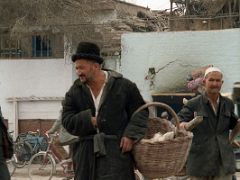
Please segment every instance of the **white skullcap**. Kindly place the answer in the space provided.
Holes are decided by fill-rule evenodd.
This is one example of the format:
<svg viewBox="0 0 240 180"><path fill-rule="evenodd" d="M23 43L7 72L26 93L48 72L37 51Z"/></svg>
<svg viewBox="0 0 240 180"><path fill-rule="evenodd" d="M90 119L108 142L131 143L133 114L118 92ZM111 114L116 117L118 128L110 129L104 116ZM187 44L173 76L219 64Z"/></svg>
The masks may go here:
<svg viewBox="0 0 240 180"><path fill-rule="evenodd" d="M210 67L205 70L204 79L207 75L208 74L211 72L220 72L222 75L222 72L219 68L215 67Z"/></svg>

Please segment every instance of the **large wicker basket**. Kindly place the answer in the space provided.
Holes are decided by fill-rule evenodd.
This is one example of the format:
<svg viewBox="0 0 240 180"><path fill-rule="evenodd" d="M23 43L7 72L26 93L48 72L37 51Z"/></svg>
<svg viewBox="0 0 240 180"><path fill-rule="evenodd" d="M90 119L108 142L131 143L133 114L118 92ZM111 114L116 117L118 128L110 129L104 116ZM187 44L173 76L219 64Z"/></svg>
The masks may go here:
<svg viewBox="0 0 240 180"><path fill-rule="evenodd" d="M152 102L144 105L139 108L135 113L140 111L151 106L159 107L164 109L168 111L175 120L175 124L176 126L175 131L175 135L174 139L168 140L152 143L144 141L139 141L134 147L133 152L134 158L136 162L136 168L146 177L151 179L158 178L163 178L175 175L179 173L183 168L185 164L189 151L192 141L193 136L191 132L183 131L179 130L179 120L176 114L172 108L167 105L163 103L156 102ZM170 130L168 127L166 130L166 124L162 125L164 121L161 118L156 117L152 118L149 118L148 125L148 129L144 139L151 139L155 133L159 132L164 133Z"/></svg>

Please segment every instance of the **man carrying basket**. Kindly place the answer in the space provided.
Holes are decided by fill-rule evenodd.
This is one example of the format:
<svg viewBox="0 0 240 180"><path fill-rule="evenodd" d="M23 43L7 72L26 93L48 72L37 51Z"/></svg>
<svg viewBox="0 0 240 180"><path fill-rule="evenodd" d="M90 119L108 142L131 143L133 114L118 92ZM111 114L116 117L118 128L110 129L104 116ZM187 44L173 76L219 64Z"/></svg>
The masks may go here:
<svg viewBox="0 0 240 180"><path fill-rule="evenodd" d="M178 114L181 121L180 127L185 129L187 122L194 118L195 115L203 117L203 121L196 127L192 130L194 137L187 161L186 169L191 180L231 180L232 176L235 172L235 162L234 155L231 143L239 131L240 123L237 117L234 113L234 105L232 101L225 97L221 96L220 92L223 82L223 75L220 69L213 67L209 67L205 72L203 83L205 89L204 93L188 101L187 103Z"/></svg>
<svg viewBox="0 0 240 180"><path fill-rule="evenodd" d="M116 72L102 69L101 66L103 59L100 55L100 49L96 44L88 42L81 42L78 46L76 54L72 55L72 60L75 65L76 72L79 77L70 89L66 94L65 101L63 105L63 114L62 125L72 134L79 137L80 140L74 146L73 151L73 155L76 162L75 176L75 180L134 180L134 164L131 152L134 142L144 137L147 128L148 110L142 111L134 116L133 113L141 106L145 103L135 83L125 78L120 74Z"/></svg>

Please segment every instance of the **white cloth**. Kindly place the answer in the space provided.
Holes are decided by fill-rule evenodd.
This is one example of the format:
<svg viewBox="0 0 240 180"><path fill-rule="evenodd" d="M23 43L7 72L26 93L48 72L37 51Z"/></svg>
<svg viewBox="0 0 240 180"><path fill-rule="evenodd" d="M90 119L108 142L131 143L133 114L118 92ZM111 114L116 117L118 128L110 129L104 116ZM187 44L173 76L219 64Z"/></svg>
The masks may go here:
<svg viewBox="0 0 240 180"><path fill-rule="evenodd" d="M219 68L215 67L210 67L205 70L204 79L207 75L208 74L211 72L220 72L222 75L222 72Z"/></svg>
<svg viewBox="0 0 240 180"><path fill-rule="evenodd" d="M103 71L105 75L105 81L100 91L100 92L97 97L95 97L91 89L92 88L89 88L93 99L96 111L95 116L96 117L97 117L99 108L99 104L102 96L103 90L107 81L108 77L108 73L105 71Z"/></svg>

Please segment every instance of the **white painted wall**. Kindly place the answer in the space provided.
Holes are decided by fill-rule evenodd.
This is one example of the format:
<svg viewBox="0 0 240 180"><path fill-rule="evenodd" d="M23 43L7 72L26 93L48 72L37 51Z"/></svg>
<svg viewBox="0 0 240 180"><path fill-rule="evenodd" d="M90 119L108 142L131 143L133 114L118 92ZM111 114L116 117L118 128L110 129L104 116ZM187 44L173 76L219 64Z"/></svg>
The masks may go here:
<svg viewBox="0 0 240 180"><path fill-rule="evenodd" d="M195 68L211 64L220 68L223 72L225 81L221 92L232 92L233 83L240 80L240 29L230 29L228 30L204 31L169 32L143 33L130 33L122 35L122 50L121 67L120 67L122 74L135 82L146 100L151 100L151 94L158 92L175 92L183 88L188 74ZM148 81L144 79L147 74L150 67L153 67L157 70L165 66L165 68L158 72L155 78L155 89L150 90Z"/></svg>
<svg viewBox="0 0 240 180"><path fill-rule="evenodd" d="M0 59L0 104L2 108L2 112L5 118L9 120L10 129L13 130L14 128L14 114L13 103L7 102L5 98L16 97L28 97L32 96L41 97L64 97L66 92L72 84L72 80L73 76L72 71L72 63L63 59L46 59L12 60L6 59L8 60ZM31 102L18 102L18 109L19 119L57 119L59 111L61 102L59 101L35 101Z"/></svg>
<svg viewBox="0 0 240 180"><path fill-rule="evenodd" d="M214 64L223 70L225 82L223 88L223 92L231 92L234 81L240 81L240 29L230 29L232 30L189 32L171 32L149 33L131 33L122 35L122 53L121 62L117 61L116 63L107 65L107 67L114 68L117 64L116 70L120 71L128 78L136 82L146 100L151 100L151 93L158 92L173 92L178 87L180 88L184 86L186 76L192 69L209 64ZM18 60L0 59L0 103L4 117L9 120L10 130L15 129L14 118L14 112L12 103L6 101L6 98L13 97L28 97L32 96L41 97L64 97L65 93L69 88L76 77L69 55L65 55L66 59L50 59ZM32 102L19 102L19 119L57 119L60 106L60 101L37 101ZM155 87L152 92L149 87L149 81L144 79L148 72L149 67L153 67L157 70L172 61L174 62L157 73L155 80Z"/></svg>

